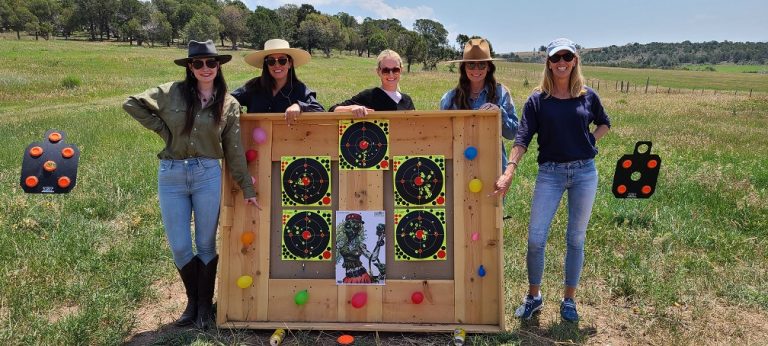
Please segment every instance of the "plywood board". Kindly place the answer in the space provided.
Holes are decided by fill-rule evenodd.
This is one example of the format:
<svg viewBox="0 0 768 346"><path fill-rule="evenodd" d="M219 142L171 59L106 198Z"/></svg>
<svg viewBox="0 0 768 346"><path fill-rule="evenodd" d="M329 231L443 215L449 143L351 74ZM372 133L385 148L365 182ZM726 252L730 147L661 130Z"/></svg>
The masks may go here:
<svg viewBox="0 0 768 346"><path fill-rule="evenodd" d="M383 306L383 322L416 323L455 323L454 316L454 282L450 280L388 280L384 287ZM415 303L411 297L418 291L424 299L419 303Z"/></svg>
<svg viewBox="0 0 768 346"><path fill-rule="evenodd" d="M334 280L316 280L270 279L269 288L270 295L268 313L268 320L277 321L333 322L337 321L338 307L338 298L337 287ZM305 304L297 305L294 298L301 290L307 290L309 298Z"/></svg>

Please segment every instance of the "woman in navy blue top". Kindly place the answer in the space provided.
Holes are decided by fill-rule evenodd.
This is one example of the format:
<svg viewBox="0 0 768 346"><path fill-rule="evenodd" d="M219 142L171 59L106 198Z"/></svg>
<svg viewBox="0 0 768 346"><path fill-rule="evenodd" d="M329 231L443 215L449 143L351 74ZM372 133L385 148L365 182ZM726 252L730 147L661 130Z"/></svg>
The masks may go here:
<svg viewBox="0 0 768 346"><path fill-rule="evenodd" d="M496 183L495 193L505 195L515 174L516 169L534 135L537 134L539 168L534 190L528 233L528 247L526 259L529 282L529 290L524 302L516 311L516 317L528 319L544 305L540 290L544 266L544 251L551 223L564 192L568 191L568 222L566 235L567 249L564 268L565 274L565 285L560 310L561 317L567 321L579 321L574 299L584 260L584 246L586 231L595 197L598 179L594 158L598 152L596 142L609 131L610 121L596 93L585 85L580 68L579 57L574 43L562 37L550 42L547 48L548 59L545 64L544 76L540 84L529 97L523 109L523 115L505 171ZM594 124L594 130L590 130L590 124Z"/></svg>
<svg viewBox="0 0 768 346"><path fill-rule="evenodd" d="M291 125L302 112L323 112L325 108L316 100L316 93L297 78L295 68L309 62L311 58L310 54L302 49L290 48L288 41L280 39L272 39L265 42L264 49L250 54L245 57L245 62L262 70L261 76L252 79L231 93L241 105L245 106L248 113L285 113L285 120Z"/></svg>

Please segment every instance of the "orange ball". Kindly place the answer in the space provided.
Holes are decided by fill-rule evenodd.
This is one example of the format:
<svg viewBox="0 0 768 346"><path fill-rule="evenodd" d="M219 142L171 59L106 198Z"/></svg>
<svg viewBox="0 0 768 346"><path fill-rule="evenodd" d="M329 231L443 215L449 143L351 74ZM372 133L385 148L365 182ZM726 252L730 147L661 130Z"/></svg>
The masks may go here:
<svg viewBox="0 0 768 346"><path fill-rule="evenodd" d="M254 242L255 238L255 236L254 232L250 231L245 231L241 236L241 241L245 246L250 245Z"/></svg>

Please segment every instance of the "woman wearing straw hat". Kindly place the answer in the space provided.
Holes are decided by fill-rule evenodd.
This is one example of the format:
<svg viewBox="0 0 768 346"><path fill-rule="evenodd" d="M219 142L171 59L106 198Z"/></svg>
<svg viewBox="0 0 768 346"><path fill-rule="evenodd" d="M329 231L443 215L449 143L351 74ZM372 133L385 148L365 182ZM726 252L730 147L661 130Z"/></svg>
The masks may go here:
<svg viewBox="0 0 768 346"><path fill-rule="evenodd" d="M518 125L518 119L515 112L515 108L508 88L501 84L496 82L494 75L496 69L490 53L490 46L487 40L480 38L475 38L468 41L464 48L463 59L451 62L460 62L460 76L458 86L444 94L440 102L440 109L445 110L467 109L478 110L501 110L502 137L510 140L514 139ZM502 144L502 165L506 167L507 161L506 150Z"/></svg>
<svg viewBox="0 0 768 346"><path fill-rule="evenodd" d="M534 189L528 233L528 242L526 259L529 284L528 293L523 303L516 311L516 316L525 319L530 319L534 313L542 308L541 284L545 262L544 253L550 226L565 191L568 196L568 220L566 234L567 249L564 262L564 290L559 312L563 320L575 322L579 320L574 298L584 261L584 246L587 228L596 194L598 177L594 161L597 151L596 142L609 131L610 121L596 93L585 85L575 44L570 39L560 38L549 43L542 81L529 97L523 109L523 118L513 146L505 172L497 179L494 193L505 195L516 172L517 165L524 155L533 137L537 133L539 169Z"/></svg>
<svg viewBox="0 0 768 346"><path fill-rule="evenodd" d="M256 51L247 55L244 59L246 63L262 70L261 76L251 79L231 94L246 108L248 113L284 113L287 123L291 125L302 112L323 112L324 108L316 99L316 93L299 80L294 69L309 62L311 58L310 54L304 50L290 47L287 41L280 39L270 39L264 43L264 50Z"/></svg>
<svg viewBox="0 0 768 346"><path fill-rule="evenodd" d="M185 287L188 300L185 310L175 324L182 326L194 323L197 327L206 328L212 324L212 302L218 257L216 251L216 236L221 196L221 170L219 159L225 159L234 179L240 186L246 203L259 207L250 174L247 169L239 128L240 104L228 93L221 66L231 60L231 56L218 54L212 40L204 42L190 41L188 47L188 57L173 61L186 69L186 80L163 84L128 98L123 105L124 110L147 128L157 133L165 142L165 148L159 153L158 192L162 220L175 263ZM194 213L196 256L193 252L190 224Z"/></svg>
<svg viewBox="0 0 768 346"><path fill-rule="evenodd" d="M392 50L386 49L379 54L377 58L377 67L376 71L381 81L381 86L374 88L364 90L350 99L335 105L330 108L330 112L351 112L357 117L363 117L376 110L383 111L412 110L416 109L409 95L400 92L399 84L402 68L402 60L399 54Z"/></svg>

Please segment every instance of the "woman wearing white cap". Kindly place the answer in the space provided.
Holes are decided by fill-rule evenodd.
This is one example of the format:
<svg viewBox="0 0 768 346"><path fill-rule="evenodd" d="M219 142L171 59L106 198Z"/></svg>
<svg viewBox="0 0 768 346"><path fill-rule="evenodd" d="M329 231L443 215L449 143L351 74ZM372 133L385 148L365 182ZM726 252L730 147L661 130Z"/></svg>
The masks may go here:
<svg viewBox="0 0 768 346"><path fill-rule="evenodd" d="M579 58L575 45L571 40L560 38L549 43L542 82L529 97L523 109L523 116L506 169L496 182L495 193L505 195L513 178L517 167L534 135L537 134L539 169L534 189L528 233L528 247L526 259L529 282L529 290L524 302L516 311L516 317L528 319L544 305L540 290L544 267L544 252L551 223L564 192L568 191L568 221L566 235L567 249L564 266L565 276L563 298L560 305L560 313L563 320L575 322L579 320L574 298L584 261L584 245L587 228L596 193L598 177L593 158L598 154L596 142L609 131L610 121L596 93L585 85L580 68Z"/></svg>
<svg viewBox="0 0 768 346"><path fill-rule="evenodd" d="M514 139L518 124L518 120L513 102L507 87L497 82L494 76L495 68L490 52L490 45L487 40L480 38L470 39L465 46L462 60L454 60L460 63L459 69L460 75L458 86L443 95L440 102L440 110L470 109L475 110L501 110L502 137L510 140ZM502 144L502 164L507 165L506 150Z"/></svg>
<svg viewBox="0 0 768 346"><path fill-rule="evenodd" d="M294 69L309 62L311 58L310 54L304 50L290 47L287 41L280 39L270 39L264 43L264 50L253 52L245 57L246 63L262 70L261 76L251 79L231 94L246 108L247 113L285 113L286 120L289 124L294 123L297 117L303 112L323 112L325 108L316 100L316 93L299 80Z"/></svg>

